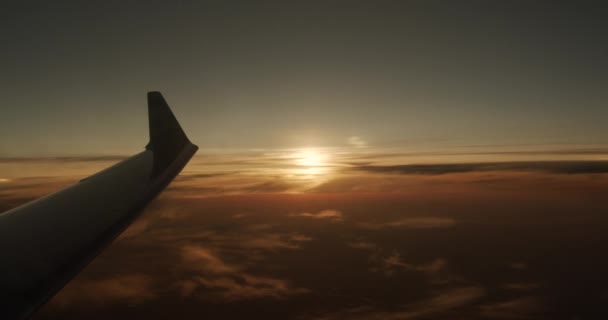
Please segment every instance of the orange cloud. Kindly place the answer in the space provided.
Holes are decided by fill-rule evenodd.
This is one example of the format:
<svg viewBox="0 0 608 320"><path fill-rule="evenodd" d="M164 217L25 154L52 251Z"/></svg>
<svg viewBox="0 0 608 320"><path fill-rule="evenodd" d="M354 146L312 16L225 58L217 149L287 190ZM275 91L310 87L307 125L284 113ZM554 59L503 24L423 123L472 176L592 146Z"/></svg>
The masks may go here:
<svg viewBox="0 0 608 320"><path fill-rule="evenodd" d="M408 217L392 221L384 222L363 222L358 224L361 228L376 230L387 228L410 228L414 229L437 228L444 228L453 226L455 224L455 220L451 218L431 217Z"/></svg>
<svg viewBox="0 0 608 320"><path fill-rule="evenodd" d="M325 219L335 221L339 221L343 220L343 213L337 210L327 209L314 213L305 212L301 213L292 213L287 216L294 217L303 217L315 219Z"/></svg>
<svg viewBox="0 0 608 320"><path fill-rule="evenodd" d="M210 249L195 245L188 245L182 248L182 265L198 273L191 278L177 283L182 295L188 296L195 295L200 288L206 288L198 292L202 298L219 299L226 301L265 297L282 298L289 295L300 294L310 292L306 289L293 287L285 280L269 277L254 275L246 271L244 267L228 263L223 260L214 252Z"/></svg>

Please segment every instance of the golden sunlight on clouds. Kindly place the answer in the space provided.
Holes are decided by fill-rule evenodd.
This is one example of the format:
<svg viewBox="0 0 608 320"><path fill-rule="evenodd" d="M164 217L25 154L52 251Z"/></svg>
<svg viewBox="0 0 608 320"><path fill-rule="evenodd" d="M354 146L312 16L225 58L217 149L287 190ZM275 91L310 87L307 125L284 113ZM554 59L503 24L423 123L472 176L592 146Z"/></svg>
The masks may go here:
<svg viewBox="0 0 608 320"><path fill-rule="evenodd" d="M294 159L295 163L297 166L291 170L291 173L300 177L309 178L316 178L321 175L329 173L330 157L328 152L323 152L316 149L302 149L295 152L290 158Z"/></svg>
<svg viewBox="0 0 608 320"><path fill-rule="evenodd" d="M327 155L323 154L316 150L309 149L307 150L303 150L298 152L295 156L297 164L303 166L312 167L316 167L321 166L326 164L327 159Z"/></svg>
<svg viewBox="0 0 608 320"><path fill-rule="evenodd" d="M2 178L0 178L0 183L7 183L11 181L10 179Z"/></svg>
<svg viewBox="0 0 608 320"><path fill-rule="evenodd" d="M343 215L341 211L331 209L327 209L325 210L320 211L317 213L304 212L300 213L291 213L287 216L294 217L305 217L315 219L325 219L333 221L342 221L343 219Z"/></svg>

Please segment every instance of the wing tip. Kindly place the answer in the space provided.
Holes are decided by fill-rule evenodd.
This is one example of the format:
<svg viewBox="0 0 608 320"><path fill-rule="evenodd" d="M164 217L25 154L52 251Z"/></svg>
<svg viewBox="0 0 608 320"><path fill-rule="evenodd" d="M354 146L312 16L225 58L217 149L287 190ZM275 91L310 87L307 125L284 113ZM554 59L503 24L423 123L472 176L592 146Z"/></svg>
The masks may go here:
<svg viewBox="0 0 608 320"><path fill-rule="evenodd" d="M190 142L178 121L160 91L150 91L147 93L148 103L148 109L150 137L149 147L154 147L155 146L161 150L164 149L179 149L186 143Z"/></svg>
<svg viewBox="0 0 608 320"><path fill-rule="evenodd" d="M154 90L152 91L148 91L147 94L148 98L160 96L161 97L163 97L161 92L159 91Z"/></svg>

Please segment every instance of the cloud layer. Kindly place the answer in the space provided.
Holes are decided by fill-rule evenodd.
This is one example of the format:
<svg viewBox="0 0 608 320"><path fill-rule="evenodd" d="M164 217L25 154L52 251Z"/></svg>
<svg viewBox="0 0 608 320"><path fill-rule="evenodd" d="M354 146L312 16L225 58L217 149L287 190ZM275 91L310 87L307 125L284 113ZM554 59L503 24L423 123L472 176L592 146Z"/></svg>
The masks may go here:
<svg viewBox="0 0 608 320"><path fill-rule="evenodd" d="M455 319L571 319L603 314L607 284L602 243L608 243L606 232L608 205L605 200L608 181L601 163L541 163L410 166L374 165L373 159L367 164L340 164L321 177L274 171L267 171L268 162L253 171L241 171L211 163L213 169L185 171L122 236L40 311L38 319L103 319L127 315L133 318L208 318L241 319L253 316L268 319ZM60 177L44 175L33 177L12 177L0 185L0 208L10 208L79 180L78 176ZM63 164L76 166L80 162L69 160ZM254 162L250 159L239 159L238 164Z"/></svg>

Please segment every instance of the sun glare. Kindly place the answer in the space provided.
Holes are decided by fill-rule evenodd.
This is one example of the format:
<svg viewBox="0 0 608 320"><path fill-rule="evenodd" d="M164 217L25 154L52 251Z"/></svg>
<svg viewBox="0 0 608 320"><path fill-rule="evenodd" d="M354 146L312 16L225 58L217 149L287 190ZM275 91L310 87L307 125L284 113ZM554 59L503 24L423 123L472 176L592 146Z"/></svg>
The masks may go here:
<svg viewBox="0 0 608 320"><path fill-rule="evenodd" d="M296 162L298 165L310 167L316 167L324 165L324 163L326 156L314 150L306 150L299 152L296 156Z"/></svg>
<svg viewBox="0 0 608 320"><path fill-rule="evenodd" d="M314 149L302 149L295 152L292 156L292 158L297 166L297 167L292 169L291 172L300 178L312 179L312 178L316 179L320 176L328 173L328 158L329 158L327 154Z"/></svg>

